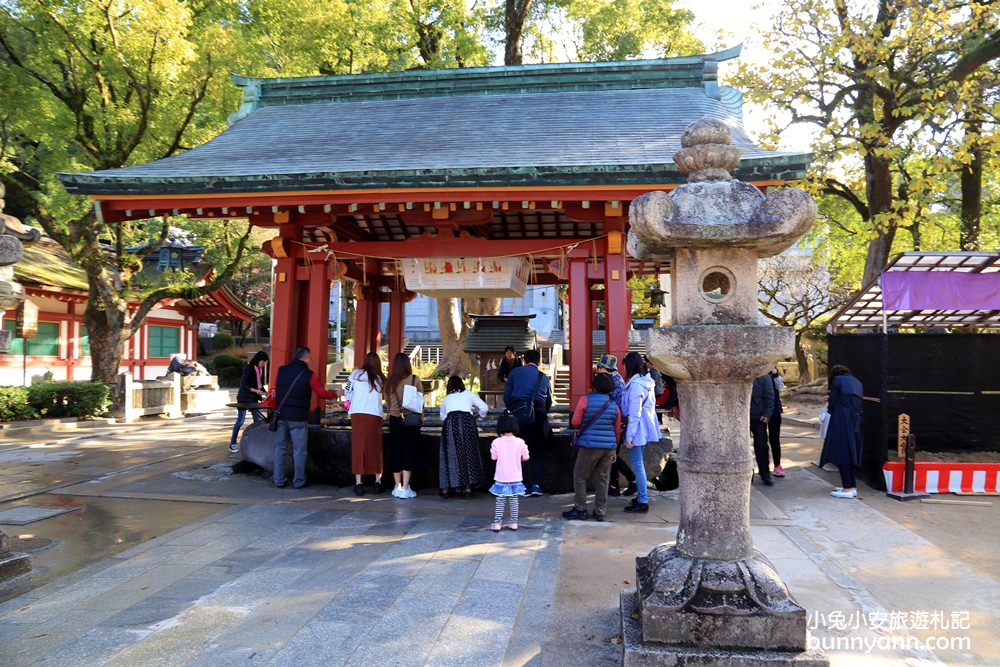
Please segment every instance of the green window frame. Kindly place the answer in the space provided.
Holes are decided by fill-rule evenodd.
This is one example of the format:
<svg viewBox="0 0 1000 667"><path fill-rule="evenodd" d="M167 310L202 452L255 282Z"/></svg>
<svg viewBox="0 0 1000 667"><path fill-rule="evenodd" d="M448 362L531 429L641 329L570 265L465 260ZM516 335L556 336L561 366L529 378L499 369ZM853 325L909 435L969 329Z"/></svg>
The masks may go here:
<svg viewBox="0 0 1000 667"><path fill-rule="evenodd" d="M23 347L24 339L16 337L15 333L16 329L16 320L12 317L8 317L3 323L3 329L11 333L11 347L9 352L3 354L14 356L21 356L23 353Z"/></svg>
<svg viewBox="0 0 1000 667"><path fill-rule="evenodd" d="M81 324L80 326L79 343L80 357L90 357L91 355L89 335L85 326Z"/></svg>
<svg viewBox="0 0 1000 667"><path fill-rule="evenodd" d="M58 357L60 350L60 324L56 322L47 322L39 321L38 326L38 334L36 338L28 339L26 352L27 356L45 356ZM25 354L25 340L14 335L16 328L16 320L12 318L3 322L3 329L12 333L11 349L8 355L17 356Z"/></svg>
<svg viewBox="0 0 1000 667"><path fill-rule="evenodd" d="M172 355L180 352L180 326L168 326L150 325L148 329L148 358L155 358L169 357Z"/></svg>

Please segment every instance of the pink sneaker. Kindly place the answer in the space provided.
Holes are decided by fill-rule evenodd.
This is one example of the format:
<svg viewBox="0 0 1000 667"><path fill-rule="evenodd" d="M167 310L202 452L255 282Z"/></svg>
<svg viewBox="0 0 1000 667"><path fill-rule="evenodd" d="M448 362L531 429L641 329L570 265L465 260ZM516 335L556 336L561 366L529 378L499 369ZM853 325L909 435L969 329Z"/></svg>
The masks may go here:
<svg viewBox="0 0 1000 667"><path fill-rule="evenodd" d="M517 531L518 529L518 524L513 522L508 524L508 528L513 531Z"/></svg>
<svg viewBox="0 0 1000 667"><path fill-rule="evenodd" d="M501 530L501 524L497 523L493 523L491 526L491 530L494 532L500 532Z"/></svg>
<svg viewBox="0 0 1000 667"><path fill-rule="evenodd" d="M772 475L776 477L785 477L785 474L782 467L783 466L777 465L772 472Z"/></svg>

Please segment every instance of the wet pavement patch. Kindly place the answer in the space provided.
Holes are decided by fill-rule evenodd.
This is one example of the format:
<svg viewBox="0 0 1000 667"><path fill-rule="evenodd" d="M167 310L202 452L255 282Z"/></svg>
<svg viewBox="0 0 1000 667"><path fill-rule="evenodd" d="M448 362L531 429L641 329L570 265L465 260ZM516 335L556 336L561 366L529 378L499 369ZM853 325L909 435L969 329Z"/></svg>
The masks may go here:
<svg viewBox="0 0 1000 667"><path fill-rule="evenodd" d="M27 505L24 505L2 510L0 510L0 524L11 525L25 525L70 512L76 511L80 509L79 507L54 507Z"/></svg>

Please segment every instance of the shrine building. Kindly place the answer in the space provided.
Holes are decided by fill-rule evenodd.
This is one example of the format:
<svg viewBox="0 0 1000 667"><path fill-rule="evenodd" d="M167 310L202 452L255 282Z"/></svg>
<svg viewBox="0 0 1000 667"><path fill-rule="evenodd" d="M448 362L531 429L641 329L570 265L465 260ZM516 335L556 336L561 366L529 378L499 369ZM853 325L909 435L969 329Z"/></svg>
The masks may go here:
<svg viewBox="0 0 1000 667"><path fill-rule="evenodd" d="M684 181L673 161L684 129L704 115L728 123L743 157L733 176L765 190L804 176L808 154L767 151L754 145L742 127L742 94L717 82L719 63L739 56L738 47L720 53L667 59L601 63L571 63L273 79L233 78L244 90L243 104L230 118L229 128L210 142L173 157L121 169L59 175L68 192L90 196L105 224L170 214L202 218L244 218L276 232L264 249L276 259L271 356L284 364L298 345L312 347L323 380L331 281L346 276L356 281L355 363L381 343L381 302L389 302L388 342L390 357L403 348L404 304L416 291L478 298L515 295L527 285L569 285L569 334L570 395L574 399L588 391L592 362L593 300L605 301L608 351L621 359L627 351L632 309L626 280L632 275L670 273L670 258L642 262L629 257L625 248L630 201L645 192L671 189Z"/></svg>

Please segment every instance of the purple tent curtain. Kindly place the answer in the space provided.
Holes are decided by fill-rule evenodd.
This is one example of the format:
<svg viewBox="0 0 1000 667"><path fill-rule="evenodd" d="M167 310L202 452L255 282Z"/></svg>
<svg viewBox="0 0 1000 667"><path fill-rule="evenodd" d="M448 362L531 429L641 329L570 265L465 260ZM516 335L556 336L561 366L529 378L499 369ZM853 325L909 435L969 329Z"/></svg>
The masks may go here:
<svg viewBox="0 0 1000 667"><path fill-rule="evenodd" d="M882 290L884 309L889 310L1000 310L1000 273L975 273L932 271L898 271L882 273Z"/></svg>

